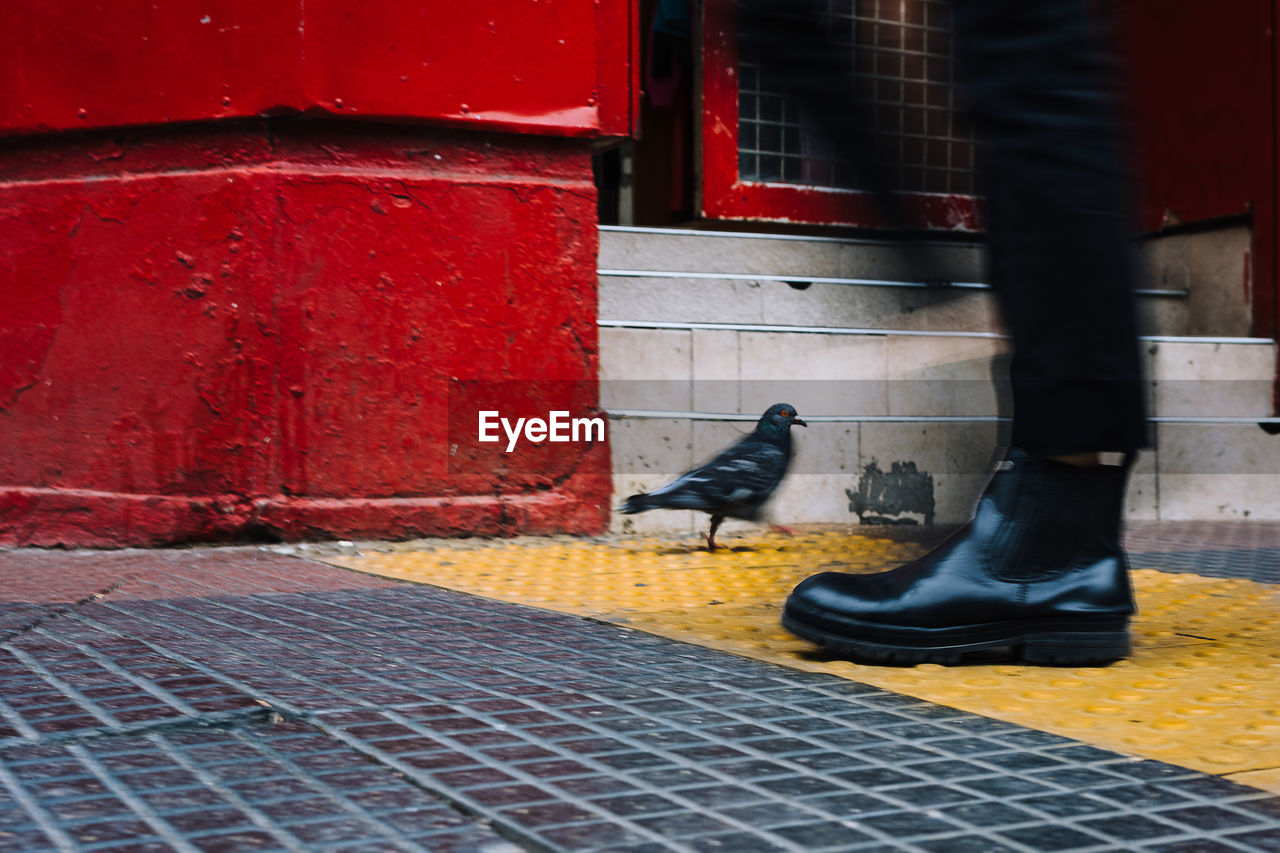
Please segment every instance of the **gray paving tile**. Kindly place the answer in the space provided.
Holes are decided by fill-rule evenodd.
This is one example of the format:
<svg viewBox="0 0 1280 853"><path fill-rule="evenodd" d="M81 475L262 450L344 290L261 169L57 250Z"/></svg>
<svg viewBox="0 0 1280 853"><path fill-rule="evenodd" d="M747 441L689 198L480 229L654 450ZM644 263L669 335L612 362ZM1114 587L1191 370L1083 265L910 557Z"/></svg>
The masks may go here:
<svg viewBox="0 0 1280 853"><path fill-rule="evenodd" d="M1010 840L1033 850L1046 852L1099 847L1105 843L1105 837L1096 834L1084 832L1072 826L1052 824L1041 824L1002 830L998 833L998 837Z"/></svg>
<svg viewBox="0 0 1280 853"><path fill-rule="evenodd" d="M1171 572L1192 573L1207 577L1235 579L1248 579L1263 583L1280 584L1280 546L1270 548L1134 552L1129 555L1132 566Z"/></svg>
<svg viewBox="0 0 1280 853"><path fill-rule="evenodd" d="M1222 840L1237 845L1247 850L1266 851L1280 851L1280 829L1266 829L1243 833L1235 833L1225 836Z"/></svg>
<svg viewBox="0 0 1280 853"><path fill-rule="evenodd" d="M1260 846L1255 846L1246 839L1241 839L1245 846L1209 839L1196 839L1171 842L1159 842L1142 846L1141 850L1151 853L1238 853L1242 850L1263 850L1267 848Z"/></svg>
<svg viewBox="0 0 1280 853"><path fill-rule="evenodd" d="M164 847L177 835L210 849L450 850L754 851L761 850L1126 850L1140 844L1266 849L1280 823L1279 799L1160 762L1133 761L1108 751L824 675L796 672L602 624L423 587L382 585L373 588L98 603L44 624L46 635L25 638L0 665L27 730L0 731L0 815L26 850L56 847L49 830L95 849ZM109 826L131 827L129 839Z"/></svg>

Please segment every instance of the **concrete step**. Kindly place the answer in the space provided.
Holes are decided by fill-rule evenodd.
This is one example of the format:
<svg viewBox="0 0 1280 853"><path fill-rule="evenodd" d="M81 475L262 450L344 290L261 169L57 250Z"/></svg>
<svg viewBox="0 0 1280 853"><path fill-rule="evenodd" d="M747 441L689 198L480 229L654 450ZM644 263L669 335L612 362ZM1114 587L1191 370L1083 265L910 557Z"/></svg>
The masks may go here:
<svg viewBox="0 0 1280 853"><path fill-rule="evenodd" d="M794 468L769 508L769 519L775 523L898 524L958 524L967 521L989 475L993 448L1002 443L1000 425L987 422L843 422L812 419L808 430L797 430ZM1280 439L1252 423L1208 424L1158 423L1153 426L1156 447L1143 451L1131 477L1126 499L1126 517L1131 520L1280 520ZM684 470L707 459L751 429L747 422L705 421L674 417L667 419L621 419L611 423L616 507L630 494L654 489ZM673 531L689 534L706 530L706 515L689 512L656 511L636 516L614 515L613 531L647 533ZM729 523L725 530L750 528L745 522Z"/></svg>
<svg viewBox="0 0 1280 853"><path fill-rule="evenodd" d="M779 522L881 523L885 521L955 523L966 520L986 479L992 448L1004 442L1007 406L999 379L1007 342L999 332L990 294L974 287L924 288L882 283L904 273L886 247L858 241L640 229L601 231L601 369L603 405L615 416L611 429L616 497L650 489L706 458L744 432L769 404L783 400L794 404L812 427L798 432L797 464L773 506ZM1131 482L1127 515L1143 519L1280 518L1280 440L1258 426L1269 423L1277 347L1267 339L1146 334L1144 344L1155 447L1143 454ZM614 519L618 531L698 530L706 519L691 513L657 512ZM1147 328L1187 328L1186 299L1160 292L1142 297ZM977 276L978 247L947 245L939 249L959 281ZM1158 250L1175 257L1168 242Z"/></svg>
<svg viewBox="0 0 1280 853"><path fill-rule="evenodd" d="M654 270L708 273L743 273L792 277L834 277L910 281L913 268L901 251L882 241L756 233L618 226L600 226L599 268ZM932 262L956 281L981 282L981 251L978 243L940 242L924 243L914 247L915 253L927 252Z"/></svg>
<svg viewBox="0 0 1280 853"><path fill-rule="evenodd" d="M812 426L797 433L798 451L794 471L775 503L777 521L879 523L887 519L954 524L966 520L987 476L992 448L1005 443L1005 403L992 371L1003 341L987 338L658 329L652 330L601 328L602 401L615 418L610 426L616 498L652 488L705 459L746 431L768 404L783 400L794 404ZM1270 394L1276 351L1273 342L1258 339L1218 340L1154 339L1145 346L1155 447L1143 453L1130 484L1128 515L1142 519L1280 518L1280 439L1259 427L1271 423ZM697 529L705 522L692 514L653 513L615 519L617 530ZM874 493L883 488L878 510L858 513L854 495Z"/></svg>
<svg viewBox="0 0 1280 853"><path fill-rule="evenodd" d="M612 326L601 320L600 339L602 392L608 408L755 414L784 397L806 416L993 416L1005 413L1000 389L1008 341L994 334L974 333L953 334L899 330L833 330L816 327L737 326L726 324L665 324L655 327ZM1269 417L1277 346L1270 339L1149 336L1141 338L1144 370L1148 378L1148 410L1156 417Z"/></svg>
<svg viewBox="0 0 1280 853"><path fill-rule="evenodd" d="M854 328L967 331L993 331L999 328L995 302L985 283L981 247L973 243L929 243L912 245L910 260L898 246L874 241L706 231L602 227L600 235L600 317L612 321L685 321L840 326ZM1137 296L1142 329L1149 334L1186 335L1189 323L1187 279L1166 275L1151 281ZM1167 250L1160 256L1172 262L1184 256Z"/></svg>

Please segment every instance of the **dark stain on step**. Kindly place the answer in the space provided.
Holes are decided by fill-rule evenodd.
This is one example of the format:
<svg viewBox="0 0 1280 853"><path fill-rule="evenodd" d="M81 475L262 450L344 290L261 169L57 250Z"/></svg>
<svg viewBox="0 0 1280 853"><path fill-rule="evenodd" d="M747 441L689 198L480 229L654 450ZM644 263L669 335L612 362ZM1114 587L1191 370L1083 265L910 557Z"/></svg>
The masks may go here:
<svg viewBox="0 0 1280 853"><path fill-rule="evenodd" d="M935 507L933 476L927 472L918 470L915 461L893 461L888 472L881 470L874 457L865 467L855 489L845 489L846 494L849 499L849 511L858 515L861 524L876 525L921 524L929 525L933 523Z"/></svg>

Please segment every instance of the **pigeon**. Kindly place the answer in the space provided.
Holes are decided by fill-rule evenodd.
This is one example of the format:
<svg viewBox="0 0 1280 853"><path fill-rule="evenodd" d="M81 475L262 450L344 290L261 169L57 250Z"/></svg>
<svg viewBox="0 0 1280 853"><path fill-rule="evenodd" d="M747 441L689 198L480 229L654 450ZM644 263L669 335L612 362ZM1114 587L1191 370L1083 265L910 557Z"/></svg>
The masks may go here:
<svg viewBox="0 0 1280 853"><path fill-rule="evenodd" d="M792 456L791 425L807 426L791 404L777 403L764 412L753 432L703 465L685 473L673 481L653 491L630 496L617 510L625 514L634 514L657 508L702 510L710 515L710 528L706 537L709 551L716 551L715 532L726 517L757 521L763 506L784 479Z"/></svg>

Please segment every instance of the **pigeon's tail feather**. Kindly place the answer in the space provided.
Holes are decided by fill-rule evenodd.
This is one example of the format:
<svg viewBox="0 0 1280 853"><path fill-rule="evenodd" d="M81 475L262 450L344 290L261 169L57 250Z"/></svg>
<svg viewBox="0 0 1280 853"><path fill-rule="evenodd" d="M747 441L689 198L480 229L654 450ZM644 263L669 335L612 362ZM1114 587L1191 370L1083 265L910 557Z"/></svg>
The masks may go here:
<svg viewBox="0 0 1280 853"><path fill-rule="evenodd" d="M643 493L638 493L627 498L616 510L626 514L634 514L646 511L655 508L658 504L650 500L650 495Z"/></svg>

